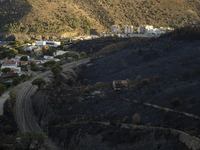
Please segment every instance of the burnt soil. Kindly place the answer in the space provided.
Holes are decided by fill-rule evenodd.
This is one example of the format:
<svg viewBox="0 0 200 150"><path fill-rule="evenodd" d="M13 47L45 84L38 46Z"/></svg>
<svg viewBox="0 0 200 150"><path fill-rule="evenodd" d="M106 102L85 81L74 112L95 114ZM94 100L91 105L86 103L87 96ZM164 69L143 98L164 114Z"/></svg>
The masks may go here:
<svg viewBox="0 0 200 150"><path fill-rule="evenodd" d="M138 40L131 39L127 47L100 58L93 59L90 66L83 66L75 69L76 75L72 75L75 81L71 84L60 81L55 81L42 90L37 92L33 99L33 107L35 115L38 116L38 121L45 131L48 127L50 137L63 148L73 149L77 148L82 149L87 149L91 138L93 139L97 147L91 148L92 149L99 147L102 149L132 149L131 145L136 145L137 149L157 149L160 143L162 149L187 149L185 145L179 141L178 137L174 135L168 137L165 130L158 136L154 131L148 130L139 130L123 129L116 123L135 124L176 129L189 133L194 130L197 137L200 133L200 120L184 115L183 113L169 112L162 109L163 107L200 116L198 109L200 105L199 99L200 91L199 83L200 67L200 45L198 40L188 41L187 39L182 41L172 40L169 34L156 39L143 38ZM129 78L129 87L118 91L113 90L111 84L113 80L125 80ZM180 104L176 106L170 102L175 98L179 98ZM135 114L139 114L140 120L138 123L131 117ZM143 105L146 102L160 106L160 109L150 106ZM111 122L110 126L101 125L97 122ZM151 84L144 84L143 79L148 78ZM136 134L137 140L127 138L132 135L135 139ZM100 94L93 94L94 91L100 91ZM138 103L133 102L137 99Z"/></svg>

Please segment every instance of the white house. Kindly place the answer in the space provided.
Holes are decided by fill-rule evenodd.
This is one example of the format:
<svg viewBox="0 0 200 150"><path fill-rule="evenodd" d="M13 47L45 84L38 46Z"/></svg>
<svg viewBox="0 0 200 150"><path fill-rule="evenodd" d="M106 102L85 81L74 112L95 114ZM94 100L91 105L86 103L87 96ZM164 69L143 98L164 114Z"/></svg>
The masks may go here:
<svg viewBox="0 0 200 150"><path fill-rule="evenodd" d="M42 60L30 60L27 62L31 63L34 62L32 63L38 64L42 63Z"/></svg>
<svg viewBox="0 0 200 150"><path fill-rule="evenodd" d="M23 50L26 51L31 51L38 48L37 46L28 46Z"/></svg>
<svg viewBox="0 0 200 150"><path fill-rule="evenodd" d="M61 45L61 42L59 41L36 41L36 45L38 46L42 46L46 45L50 47L57 47Z"/></svg>
<svg viewBox="0 0 200 150"><path fill-rule="evenodd" d="M112 28L112 33L119 33L120 31L120 27L116 25L113 25Z"/></svg>
<svg viewBox="0 0 200 150"><path fill-rule="evenodd" d="M28 60L31 58L27 55L19 54L17 54L16 56L15 54L15 59L16 59L20 60L22 56L27 56Z"/></svg>
<svg viewBox="0 0 200 150"><path fill-rule="evenodd" d="M54 59L54 56L50 56L44 55L44 59Z"/></svg>
<svg viewBox="0 0 200 150"><path fill-rule="evenodd" d="M21 67L17 67L17 62L7 61L9 62L7 62L1 66L1 70L5 68L10 68L12 72L13 70L14 72L15 73L20 73L21 71Z"/></svg>
<svg viewBox="0 0 200 150"><path fill-rule="evenodd" d="M59 62L61 60L57 59L45 59L41 62L44 63L45 63L45 62L54 60L55 62Z"/></svg>
<svg viewBox="0 0 200 150"><path fill-rule="evenodd" d="M65 55L63 54L70 52L68 51L56 50L57 51L53 53L53 55L54 57L58 55Z"/></svg>
<svg viewBox="0 0 200 150"><path fill-rule="evenodd" d="M151 33L153 34L157 34L155 35L160 34L161 34L161 29L155 28L153 29L151 29Z"/></svg>
<svg viewBox="0 0 200 150"><path fill-rule="evenodd" d="M124 33L127 34L132 34L133 32L133 26L125 25L124 28Z"/></svg>

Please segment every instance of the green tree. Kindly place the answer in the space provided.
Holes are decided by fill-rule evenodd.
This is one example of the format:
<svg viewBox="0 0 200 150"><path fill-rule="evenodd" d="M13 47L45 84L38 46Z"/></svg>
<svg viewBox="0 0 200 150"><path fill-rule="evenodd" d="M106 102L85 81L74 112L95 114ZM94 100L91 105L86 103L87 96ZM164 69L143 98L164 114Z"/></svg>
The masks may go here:
<svg viewBox="0 0 200 150"><path fill-rule="evenodd" d="M41 148L42 147L44 143L46 138L46 134L43 132L35 132L31 131L29 132L25 132L21 134L19 143L17 144L17 148L25 149L26 150L30 150L30 149L32 145L33 149L37 149L36 150Z"/></svg>
<svg viewBox="0 0 200 150"><path fill-rule="evenodd" d="M4 73L6 73L12 70L9 68L3 68L1 71Z"/></svg>
<svg viewBox="0 0 200 150"><path fill-rule="evenodd" d="M59 78L60 74L60 73L63 69L58 62L57 64L56 64L53 66L52 66L51 70L55 77L58 78Z"/></svg>
<svg viewBox="0 0 200 150"><path fill-rule="evenodd" d="M72 54L72 58L74 58L76 60L78 58L78 54L74 54L73 56Z"/></svg>
<svg viewBox="0 0 200 150"><path fill-rule="evenodd" d="M25 73L24 75L23 73L20 77L23 79L27 78L26 77Z"/></svg>
<svg viewBox="0 0 200 150"><path fill-rule="evenodd" d="M49 66L53 66L56 62L53 60L52 60L45 62L43 65L44 67Z"/></svg>
<svg viewBox="0 0 200 150"><path fill-rule="evenodd" d="M18 50L14 49L10 49L9 52L11 57L14 57L17 53L18 55Z"/></svg>
<svg viewBox="0 0 200 150"><path fill-rule="evenodd" d="M52 48L47 49L45 53L47 55L53 56L53 53L56 52L56 48L52 47Z"/></svg>
<svg viewBox="0 0 200 150"><path fill-rule="evenodd" d="M1 52L2 51L7 49L7 47L8 46L4 45L0 47Z"/></svg>
<svg viewBox="0 0 200 150"><path fill-rule="evenodd" d="M2 84L0 84L0 96L7 90L6 86Z"/></svg>
<svg viewBox="0 0 200 150"><path fill-rule="evenodd" d="M45 85L45 80L42 78L37 78L32 81L32 85L37 85L40 90L41 88L41 87L44 83Z"/></svg>
<svg viewBox="0 0 200 150"><path fill-rule="evenodd" d="M88 56L87 55L85 52L81 52L80 55L83 59L84 58Z"/></svg>
<svg viewBox="0 0 200 150"><path fill-rule="evenodd" d="M64 57L63 55L58 55L53 58L55 58L60 59Z"/></svg>
<svg viewBox="0 0 200 150"><path fill-rule="evenodd" d="M20 61L28 61L28 57L26 56L22 56L20 59Z"/></svg>
<svg viewBox="0 0 200 150"><path fill-rule="evenodd" d="M20 83L18 78L16 77L15 76L12 83L14 83L12 84L16 86L17 85Z"/></svg>

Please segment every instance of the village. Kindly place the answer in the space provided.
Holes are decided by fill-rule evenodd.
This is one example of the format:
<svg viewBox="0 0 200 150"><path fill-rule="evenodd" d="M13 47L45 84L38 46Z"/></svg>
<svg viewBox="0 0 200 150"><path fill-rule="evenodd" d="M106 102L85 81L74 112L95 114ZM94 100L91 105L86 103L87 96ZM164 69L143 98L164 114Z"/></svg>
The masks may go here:
<svg viewBox="0 0 200 150"><path fill-rule="evenodd" d="M11 41L8 45L4 45L0 47L1 52L0 57L1 69L0 76L5 77L9 77L7 76L13 77L17 75L19 77L24 75L29 76L32 74L37 74L50 69L51 66L58 62L62 64L87 57L86 53L84 52L79 53L74 51L68 51L68 48L74 43L80 40L88 40L92 39L112 36L116 36L120 38L143 37L157 37L166 32L172 31L170 28L153 28L153 26L149 25L142 26L138 27L138 31L136 32L133 31L133 26L128 25L124 26L124 30L120 33L120 27L117 25L113 25L110 32L106 32L99 35L80 36L78 37L68 38L64 40L56 41L40 41L32 40L24 42L22 41ZM9 78L4 82L13 82L13 80Z"/></svg>

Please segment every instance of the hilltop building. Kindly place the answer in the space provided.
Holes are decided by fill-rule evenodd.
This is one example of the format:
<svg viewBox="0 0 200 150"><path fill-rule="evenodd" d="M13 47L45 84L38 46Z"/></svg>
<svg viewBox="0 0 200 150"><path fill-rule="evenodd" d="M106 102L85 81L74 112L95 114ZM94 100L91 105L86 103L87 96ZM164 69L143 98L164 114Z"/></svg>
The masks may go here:
<svg viewBox="0 0 200 150"><path fill-rule="evenodd" d="M147 25L143 26L138 27L138 33L151 33L151 29L153 29L153 26Z"/></svg>
<svg viewBox="0 0 200 150"><path fill-rule="evenodd" d="M42 46L46 45L50 47L57 47L61 45L61 42L59 41L36 41L36 45L38 46Z"/></svg>
<svg viewBox="0 0 200 150"><path fill-rule="evenodd" d="M133 32L133 26L125 25L124 28L124 33L127 34L132 34Z"/></svg>
<svg viewBox="0 0 200 150"><path fill-rule="evenodd" d="M119 33L120 31L120 27L116 25L113 25L112 28L112 33Z"/></svg>

